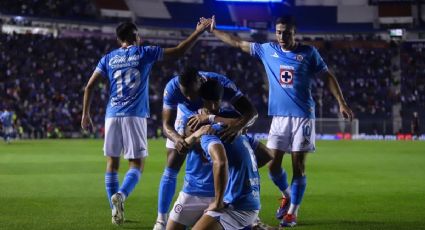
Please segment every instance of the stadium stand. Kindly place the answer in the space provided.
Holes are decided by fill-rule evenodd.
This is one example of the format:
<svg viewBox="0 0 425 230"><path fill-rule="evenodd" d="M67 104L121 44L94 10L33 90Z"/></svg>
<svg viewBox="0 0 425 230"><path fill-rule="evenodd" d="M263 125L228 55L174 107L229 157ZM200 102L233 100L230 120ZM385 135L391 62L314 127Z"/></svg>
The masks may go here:
<svg viewBox="0 0 425 230"><path fill-rule="evenodd" d="M66 137L74 133L80 133L80 118L83 87L101 56L116 46L115 40L98 38L58 38L40 35L0 34L1 59L8 61L0 63L0 83L2 106L12 105L17 115L17 125L21 126L27 137L45 137L52 134L57 127ZM423 70L423 54L418 50L403 56L403 61L411 63L404 65L402 87L404 96L400 98L393 88L394 81L391 74L395 67L391 65L391 58L395 51L382 41L378 42L381 48L373 48L370 42L352 42L352 48L339 47L340 41L326 41L315 44L330 67L339 79L343 90L357 117L361 120L360 132L369 133L382 133L381 123L384 117L391 118L392 114L391 102L399 100L403 101L403 111L412 112L410 108L424 108L425 97L423 93L425 82L419 77ZM218 72L230 77L252 101L259 111L261 118L253 129L259 131L269 121L267 117L267 86L263 72L263 67L254 59L238 50L225 46L209 46L199 42L185 58L175 61L171 60L162 62L154 66L150 80L151 118L149 128L149 136L156 136L161 125L162 91L167 81L187 63L198 66L202 70ZM314 95L317 102L317 117L337 117L338 107L327 89L323 79L318 78L315 83ZM101 84L98 89L97 97L93 120L96 125L97 135L102 136L104 113L103 109L108 97L103 89L107 85Z"/></svg>

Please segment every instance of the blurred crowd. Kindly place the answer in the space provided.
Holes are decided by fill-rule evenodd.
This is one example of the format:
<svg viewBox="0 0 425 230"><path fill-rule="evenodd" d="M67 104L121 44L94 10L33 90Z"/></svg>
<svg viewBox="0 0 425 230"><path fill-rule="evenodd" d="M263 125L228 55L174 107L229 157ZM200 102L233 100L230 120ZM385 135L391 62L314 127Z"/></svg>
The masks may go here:
<svg viewBox="0 0 425 230"><path fill-rule="evenodd" d="M91 0L77 0L79 1L71 0L30 0L32 1L24 0L9 0L7 1L0 1L0 12L6 14L26 16L49 17L80 19L95 18L97 14L97 9Z"/></svg>
<svg viewBox="0 0 425 230"><path fill-rule="evenodd" d="M55 38L50 36L34 35L0 34L0 107L9 107L16 115L15 125L20 131L20 135L35 138L68 136L81 134L80 122L81 116L83 90L98 61L103 55L117 47L115 39L85 38ZM424 91L424 53L417 51L407 61L416 63L409 66L406 73L410 77L404 77L402 83L403 94L401 98L395 87L392 73L398 69L390 63L395 51L391 49L371 49L361 48L339 49L328 47L319 49L325 61L338 78L343 92L358 119L380 119L392 116L392 106L394 102L400 101L407 106L415 102L414 107L425 104ZM244 94L248 96L260 113L260 118L267 118L267 79L264 72L264 68L259 61L236 49L225 46L213 47L205 45L203 41L196 44L186 56L177 60L167 60L156 63L151 72L149 87L151 111L151 119L148 119L148 136L161 136L161 115L163 90L166 83L188 63L198 67L202 70L221 73L232 79ZM313 95L316 101L316 117L338 117L338 105L327 88L325 79L316 78L313 87ZM95 127L94 134L102 137L105 109L108 97L108 84L105 79L96 90L91 112Z"/></svg>

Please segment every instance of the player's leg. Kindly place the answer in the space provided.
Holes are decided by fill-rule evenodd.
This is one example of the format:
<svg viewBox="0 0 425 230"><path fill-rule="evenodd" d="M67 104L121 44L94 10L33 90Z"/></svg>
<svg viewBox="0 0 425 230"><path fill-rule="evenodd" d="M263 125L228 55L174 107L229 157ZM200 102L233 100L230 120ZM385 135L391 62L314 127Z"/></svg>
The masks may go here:
<svg viewBox="0 0 425 230"><path fill-rule="evenodd" d="M204 214L195 225L192 229L193 230L220 230L224 229L221 225L217 218L207 215Z"/></svg>
<svg viewBox="0 0 425 230"><path fill-rule="evenodd" d="M282 162L284 154L290 150L292 125L291 124L288 117L273 117L268 139L267 146L270 150L272 154L273 158L268 165L269 171L269 177L282 193L282 197L280 205L276 213L276 219L282 219L284 215L286 215L290 202L290 188L287 179L287 175L286 171L282 168Z"/></svg>
<svg viewBox="0 0 425 230"><path fill-rule="evenodd" d="M169 230L185 230L186 228L186 226L180 223L174 221L170 219L169 218L166 225L166 229Z"/></svg>
<svg viewBox="0 0 425 230"><path fill-rule="evenodd" d="M251 227L255 222L258 217L259 210L251 210L247 211L234 209L232 206L229 206L219 211L207 211L195 225L192 229L200 230L201 229L209 230L211 229L215 230L224 229L251 229Z"/></svg>
<svg viewBox="0 0 425 230"><path fill-rule="evenodd" d="M281 223L281 226L286 227L292 227L297 224L297 220L298 212L306 187L305 164L307 152L294 152L291 154L292 158L293 176L291 186L291 201L290 206L287 213L284 217Z"/></svg>
<svg viewBox="0 0 425 230"><path fill-rule="evenodd" d="M186 227L192 227L202 216L210 204L214 199L214 197L205 197L193 196L184 192L180 192L178 197L173 206L170 212L170 216L168 220L166 229L172 230L177 229L186 229Z"/></svg>
<svg viewBox="0 0 425 230"><path fill-rule="evenodd" d="M176 190L177 180L177 176L180 169L184 162L186 155L180 155L174 147L174 143L170 140L167 139L167 165L162 175L159 187L158 196L158 214L156 223L153 230L160 230L164 229L168 219L167 214Z"/></svg>
<svg viewBox="0 0 425 230"><path fill-rule="evenodd" d="M315 150L315 123L313 119L301 118L294 118L293 125L296 131L293 134L294 136L292 144L291 155L292 159L293 175L291 186L291 204L287 214L284 218L281 223L282 226L292 226L296 225L298 213L299 208L303 198L306 187L306 180L305 165L307 153Z"/></svg>
<svg viewBox="0 0 425 230"><path fill-rule="evenodd" d="M116 223L121 224L124 222L124 203L139 181L144 167L144 158L148 156L147 147L147 135L146 118L136 117L122 117L124 118L119 118L121 122L120 129L121 127L123 146L123 154L125 159L129 160L129 168L120 187L118 192L112 196L111 200L116 211L114 216Z"/></svg>
<svg viewBox="0 0 425 230"><path fill-rule="evenodd" d="M105 176L105 186L108 198L109 203L112 211L112 224L118 224L115 217L117 213L117 210L114 206L112 202L112 196L118 192L119 188L119 181L118 177L119 163L120 155L123 147L122 138L122 134L120 126L120 120L115 118L107 118L105 121L105 133L104 150L104 154L107 158L107 164Z"/></svg>
<svg viewBox="0 0 425 230"><path fill-rule="evenodd" d="M105 186L107 194L108 200L112 210L112 205L111 198L114 194L118 192L119 186L119 181L118 174L120 159L119 157L113 157L107 156L107 164L105 176Z"/></svg>

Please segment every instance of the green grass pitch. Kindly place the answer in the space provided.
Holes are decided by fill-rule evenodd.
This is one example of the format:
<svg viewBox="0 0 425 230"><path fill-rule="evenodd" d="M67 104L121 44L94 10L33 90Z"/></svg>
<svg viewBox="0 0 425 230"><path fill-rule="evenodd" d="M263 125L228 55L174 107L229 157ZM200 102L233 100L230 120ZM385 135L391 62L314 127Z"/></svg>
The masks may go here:
<svg viewBox="0 0 425 230"><path fill-rule="evenodd" d="M157 214L157 190L165 162L165 140L149 140L149 154L141 181L126 202L126 223L121 227L112 226L104 186L104 176L105 160L102 154L102 140L38 140L34 141L17 141L9 145L0 142L0 230L31 229L152 229ZM309 155L307 162L308 185L299 216L299 229L425 229L425 142L342 141L338 142L318 141L316 153ZM267 176L267 171L264 167L261 171L261 193L262 209L260 215L264 222L275 226L279 223L274 218L279 193ZM121 180L128 167L126 162L122 160L120 174ZM284 165L290 173L289 157L285 156ZM177 190L181 189L183 172L181 173Z"/></svg>

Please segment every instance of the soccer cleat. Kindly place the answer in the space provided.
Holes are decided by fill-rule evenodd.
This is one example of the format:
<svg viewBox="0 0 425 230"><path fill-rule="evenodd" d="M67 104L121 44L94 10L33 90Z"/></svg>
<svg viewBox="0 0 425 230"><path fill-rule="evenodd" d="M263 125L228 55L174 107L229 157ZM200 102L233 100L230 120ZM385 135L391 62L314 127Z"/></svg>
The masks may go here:
<svg viewBox="0 0 425 230"><path fill-rule="evenodd" d="M287 214L287 216L286 214L280 223L280 226L283 227L294 227L296 225L297 217L293 214Z"/></svg>
<svg viewBox="0 0 425 230"><path fill-rule="evenodd" d="M278 209L277 208L276 217L278 219L282 219L287 213L290 206L290 198L289 196L287 197L282 197L281 199L281 203Z"/></svg>
<svg viewBox="0 0 425 230"><path fill-rule="evenodd" d="M155 225L154 226L153 230L165 230L166 228L166 224L162 221L157 220Z"/></svg>
<svg viewBox="0 0 425 230"><path fill-rule="evenodd" d="M124 220L124 209L123 198L121 194L120 193L116 193L111 197L112 205L113 203L112 218L112 223L116 225L120 225L123 224Z"/></svg>

